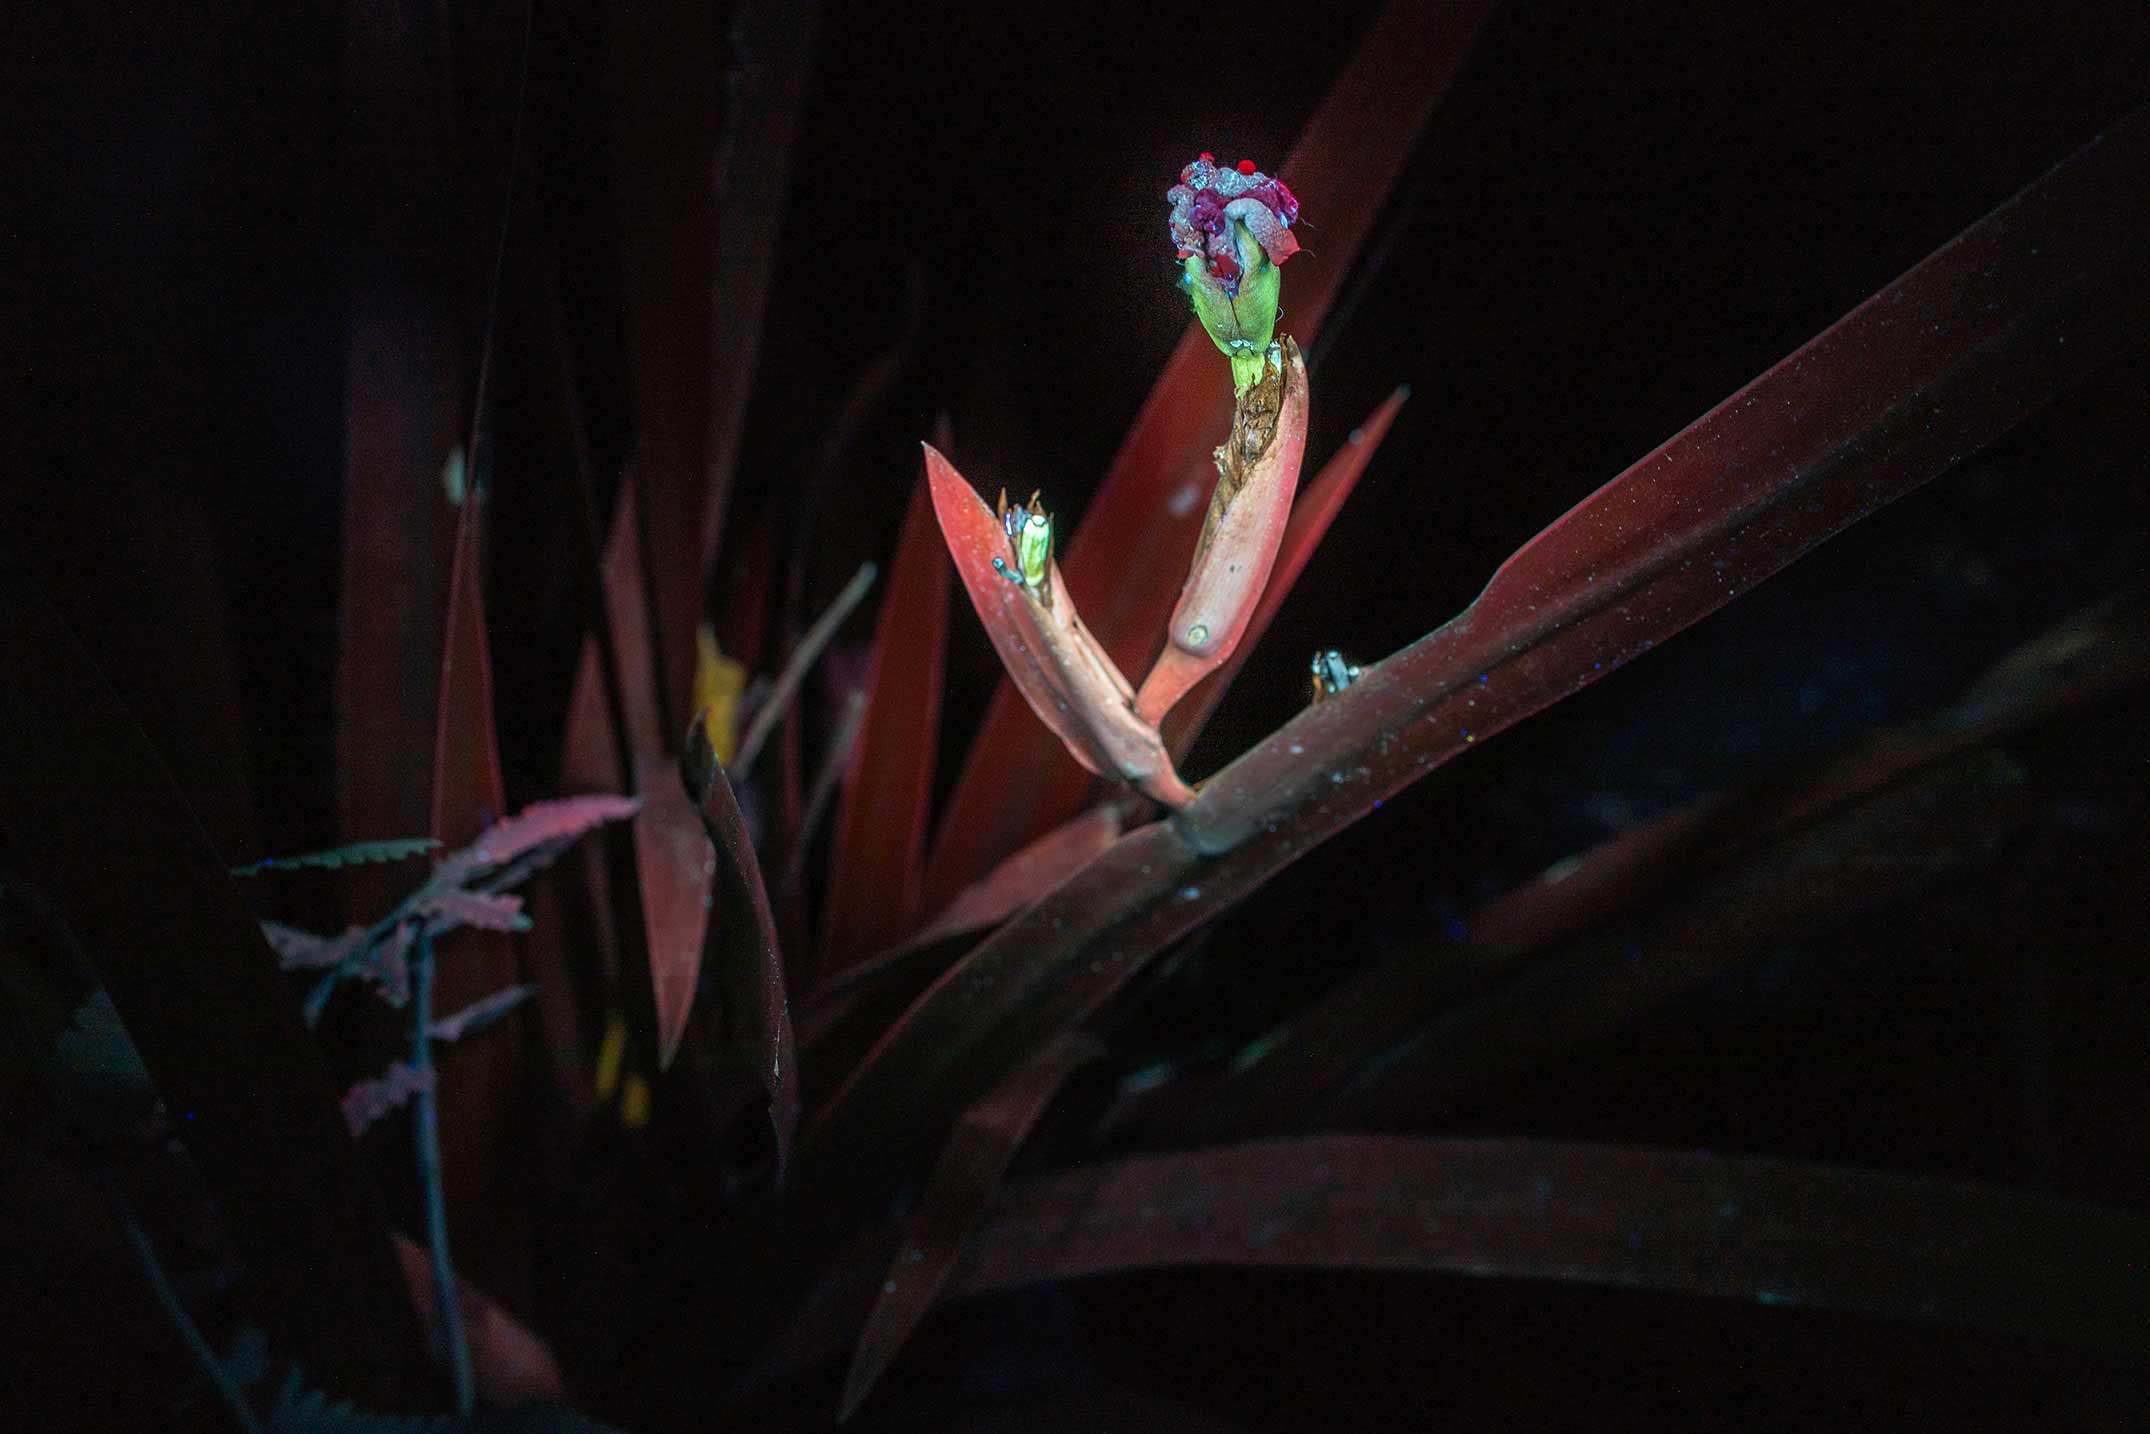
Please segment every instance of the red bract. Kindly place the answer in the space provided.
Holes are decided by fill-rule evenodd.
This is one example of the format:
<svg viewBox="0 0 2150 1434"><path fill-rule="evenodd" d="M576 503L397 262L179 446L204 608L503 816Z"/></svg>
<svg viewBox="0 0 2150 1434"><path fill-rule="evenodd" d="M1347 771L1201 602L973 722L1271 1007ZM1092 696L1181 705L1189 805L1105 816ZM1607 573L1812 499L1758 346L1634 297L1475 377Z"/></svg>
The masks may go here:
<svg viewBox="0 0 2150 1434"><path fill-rule="evenodd" d="M1084 768L1094 773L1122 778L1167 806L1180 807L1193 797L1179 778L1155 728L1134 713L1132 687L1082 624L1056 564L1047 557L1036 588L1019 580L1018 554L1002 522L943 456L927 444L925 454L936 514L954 562L975 608L1010 675L1030 706Z"/></svg>
<svg viewBox="0 0 2150 1434"><path fill-rule="evenodd" d="M1273 361L1267 378L1239 395L1230 436L1217 451L1219 477L1191 570L1169 624L1167 644L1136 699L1136 713L1153 726L1196 683L1232 656L1264 591L1289 518L1305 444L1308 382L1298 346L1287 336L1281 340L1282 366Z"/></svg>

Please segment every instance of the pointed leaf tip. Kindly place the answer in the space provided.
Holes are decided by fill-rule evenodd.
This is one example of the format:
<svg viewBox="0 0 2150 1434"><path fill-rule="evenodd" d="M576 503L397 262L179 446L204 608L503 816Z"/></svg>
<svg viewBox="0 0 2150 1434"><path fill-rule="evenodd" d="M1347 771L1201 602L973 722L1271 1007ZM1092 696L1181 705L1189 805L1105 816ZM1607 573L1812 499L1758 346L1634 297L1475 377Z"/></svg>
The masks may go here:
<svg viewBox="0 0 2150 1434"><path fill-rule="evenodd" d="M1134 714L1132 687L1083 626L1056 562L1044 558L1041 582L1018 581L1022 559L996 514L946 459L927 445L927 472L937 520L967 594L1010 676L1034 712L1086 770L1127 780L1166 805L1182 806L1192 795L1178 778L1155 727Z"/></svg>

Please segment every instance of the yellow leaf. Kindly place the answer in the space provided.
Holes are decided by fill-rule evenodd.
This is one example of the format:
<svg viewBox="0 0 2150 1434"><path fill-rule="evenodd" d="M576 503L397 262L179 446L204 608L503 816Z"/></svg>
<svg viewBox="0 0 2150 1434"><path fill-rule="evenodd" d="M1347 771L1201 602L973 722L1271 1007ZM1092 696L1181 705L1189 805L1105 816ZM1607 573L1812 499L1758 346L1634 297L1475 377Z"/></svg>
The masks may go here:
<svg viewBox="0 0 2150 1434"><path fill-rule="evenodd" d="M712 626L704 622L697 630L697 657L693 697L697 718L704 726L711 748L720 764L729 768L735 755L739 731L738 710L747 685L748 674L744 665L721 654Z"/></svg>

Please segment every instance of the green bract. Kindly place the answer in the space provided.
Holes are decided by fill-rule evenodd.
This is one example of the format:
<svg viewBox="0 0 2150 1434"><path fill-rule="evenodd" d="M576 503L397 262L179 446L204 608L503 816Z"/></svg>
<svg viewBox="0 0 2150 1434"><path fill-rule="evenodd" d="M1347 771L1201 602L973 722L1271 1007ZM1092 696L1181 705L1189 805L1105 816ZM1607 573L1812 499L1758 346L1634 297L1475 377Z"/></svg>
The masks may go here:
<svg viewBox="0 0 2150 1434"><path fill-rule="evenodd" d="M1231 239L1240 257L1241 271L1236 298L1209 271L1203 255L1191 255L1180 262L1196 315L1219 350L1232 360L1236 387L1242 390L1261 376L1263 357L1272 339L1278 313L1281 274L1244 224L1229 220Z"/></svg>

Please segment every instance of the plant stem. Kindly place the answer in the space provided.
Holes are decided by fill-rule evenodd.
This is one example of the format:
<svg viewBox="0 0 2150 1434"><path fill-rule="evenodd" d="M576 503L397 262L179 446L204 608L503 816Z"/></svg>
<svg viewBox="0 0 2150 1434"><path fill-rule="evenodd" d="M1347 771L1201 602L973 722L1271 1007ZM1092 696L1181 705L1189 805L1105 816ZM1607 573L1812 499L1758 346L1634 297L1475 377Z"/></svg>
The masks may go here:
<svg viewBox="0 0 2150 1434"><path fill-rule="evenodd" d="M467 1418L474 1412L474 1380L450 1254L439 1143L437 1088L427 1081L414 1097L414 1141L423 1196L439 1329L451 1369L457 1412ZM433 935L421 924L412 971L412 1069L423 1077L433 1072L430 1030L434 965Z"/></svg>
<svg viewBox="0 0 2150 1434"><path fill-rule="evenodd" d="M738 745L734 758L727 770L737 779L749 770L776 723L795 696L804 677L847 616L865 596L876 578L876 564L865 562L829 607L803 636L769 694L758 709Z"/></svg>
<svg viewBox="0 0 2150 1434"><path fill-rule="evenodd" d="M242 1391L209 1344L169 1280L151 1240L111 1172L100 1170L99 1178L123 1236L136 1259L157 1302L183 1340L193 1358L231 1417L233 1424L245 1434L258 1434L261 1425Z"/></svg>

